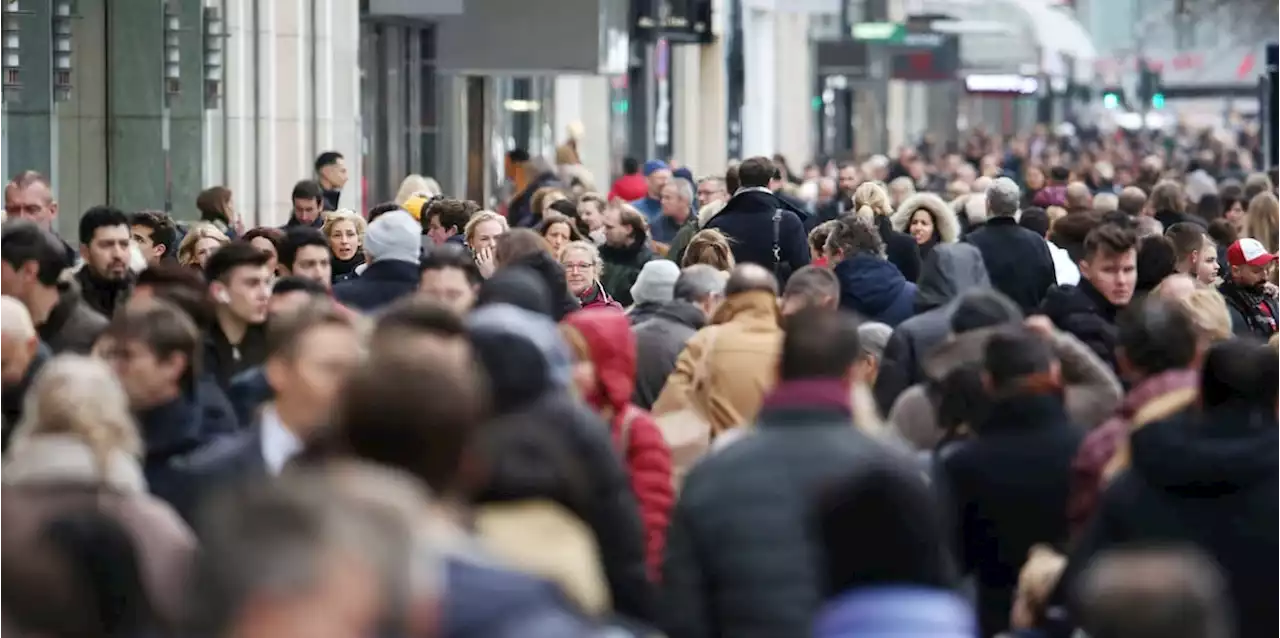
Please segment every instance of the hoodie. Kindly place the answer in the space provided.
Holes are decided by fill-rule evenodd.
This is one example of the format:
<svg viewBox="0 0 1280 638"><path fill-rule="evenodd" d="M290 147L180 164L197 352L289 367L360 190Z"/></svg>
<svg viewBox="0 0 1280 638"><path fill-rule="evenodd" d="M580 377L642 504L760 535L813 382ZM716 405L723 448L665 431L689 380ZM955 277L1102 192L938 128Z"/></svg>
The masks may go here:
<svg viewBox="0 0 1280 638"><path fill-rule="evenodd" d="M661 570L666 531L675 499L670 451L661 432L649 413L633 405L631 399L635 384L636 362L635 340L625 315L615 310L591 308L571 315L564 322L582 335L594 366L599 390L587 400L598 412L609 416L611 433L628 469L632 488L639 502L645 531L647 560L651 574L656 578Z"/></svg>
<svg viewBox="0 0 1280 638"><path fill-rule="evenodd" d="M876 255L856 254L845 259L836 265L834 271L840 282L841 291L840 308L858 313L864 320L884 323L894 328L912 316L917 288L915 284L909 283L894 265Z"/></svg>

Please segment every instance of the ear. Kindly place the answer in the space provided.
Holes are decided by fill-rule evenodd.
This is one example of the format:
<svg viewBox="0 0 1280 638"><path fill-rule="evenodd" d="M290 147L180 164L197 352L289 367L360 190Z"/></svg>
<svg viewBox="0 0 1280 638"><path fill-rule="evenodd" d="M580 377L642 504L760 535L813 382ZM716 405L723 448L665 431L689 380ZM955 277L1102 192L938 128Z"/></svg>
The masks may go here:
<svg viewBox="0 0 1280 638"><path fill-rule="evenodd" d="M25 262L19 266L18 273L20 276L34 278L38 277L39 271L39 265L35 260Z"/></svg>
<svg viewBox="0 0 1280 638"><path fill-rule="evenodd" d="M153 244L153 251L157 258L163 257L167 252L167 247L163 244Z"/></svg>

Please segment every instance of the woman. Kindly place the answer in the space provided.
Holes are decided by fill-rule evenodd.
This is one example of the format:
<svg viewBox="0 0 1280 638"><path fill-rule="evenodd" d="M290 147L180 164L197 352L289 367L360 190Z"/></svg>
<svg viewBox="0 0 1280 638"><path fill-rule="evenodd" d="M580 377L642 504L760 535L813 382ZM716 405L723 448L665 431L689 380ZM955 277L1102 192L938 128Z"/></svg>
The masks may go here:
<svg viewBox="0 0 1280 638"><path fill-rule="evenodd" d="M365 263L362 247L367 226L365 220L351 210L345 209L329 213L322 229L331 251L332 282L336 283L354 277L356 268Z"/></svg>
<svg viewBox="0 0 1280 638"><path fill-rule="evenodd" d="M243 232L243 223L235 213L232 203L232 193L230 189L224 186L214 186L203 191L197 196L196 205L201 215L200 221L211 224L221 232L230 237L234 237Z"/></svg>
<svg viewBox="0 0 1280 638"><path fill-rule="evenodd" d="M436 180L416 174L412 174L407 176L402 180L394 200L397 205L402 206L410 199L415 196L419 196L430 199L441 194L442 190Z"/></svg>
<svg viewBox="0 0 1280 638"><path fill-rule="evenodd" d="M3 560L8 577L16 566L47 549L48 530L68 522L88 509L116 523L134 547L118 553L117 558L133 553L145 600L114 601L142 607L138 612L155 617L144 619L176 631L184 601L186 566L196 547L191 531L168 505L149 494L141 466L142 441L130 410L128 397L111 369L99 359L65 354L48 362L27 395L23 417L15 431L3 465L3 496L0 500ZM73 565L96 577L91 582L107 579L94 565ZM111 613L123 615L131 610L112 608ZM11 579L8 589L25 587ZM122 632L114 635L147 635Z"/></svg>
<svg viewBox="0 0 1280 638"><path fill-rule="evenodd" d="M242 238L269 255L270 259L268 263L269 269L273 274L280 275L278 262L279 250L284 237L283 231L274 227L257 227L244 234Z"/></svg>
<svg viewBox="0 0 1280 638"><path fill-rule="evenodd" d="M604 265L597 248L591 243L584 241L574 241L566 245L560 254L560 264L564 269L569 290L579 301L583 308L600 307L609 307L621 310L622 306L607 293L599 280Z"/></svg>
<svg viewBox="0 0 1280 638"><path fill-rule="evenodd" d="M214 226L206 222L199 222L190 229L180 244L178 251L178 262L182 265L197 270L203 271L210 256L220 248L230 242L229 237Z"/></svg>
<svg viewBox="0 0 1280 638"><path fill-rule="evenodd" d="M1252 238L1262 243L1269 253L1276 254L1280 240L1277 235L1280 230L1280 205L1275 195L1265 192L1257 195L1250 201L1243 222L1243 231L1242 236Z"/></svg>
<svg viewBox="0 0 1280 638"><path fill-rule="evenodd" d="M472 253L483 277L487 278L492 275L496 266L494 258L494 251L499 237L508 231L508 223L505 217L491 211L482 211L477 213L469 220L464 229L464 239Z"/></svg>
<svg viewBox="0 0 1280 638"><path fill-rule="evenodd" d="M533 216L530 225L535 227L541 220L551 209L551 205L559 201L567 200L568 198L560 188L552 186L546 186L536 190L533 194L530 200L530 207Z"/></svg>
<svg viewBox="0 0 1280 638"><path fill-rule="evenodd" d="M727 273L734 268L735 262L728 238L717 229L706 229L696 233L685 250L681 263L682 268L697 264L705 264Z"/></svg>
<svg viewBox="0 0 1280 638"><path fill-rule="evenodd" d="M1028 207L1032 205L1037 195L1046 185L1046 177L1042 168L1037 165L1028 165L1024 171L1024 185L1022 203L1022 207Z"/></svg>
<svg viewBox="0 0 1280 638"><path fill-rule="evenodd" d="M535 230L548 242L552 256L559 258L565 246L574 241L581 241L583 238L579 233L571 218L560 213L553 212L546 214Z"/></svg>
<svg viewBox="0 0 1280 638"><path fill-rule="evenodd" d="M955 243L959 238L959 225L954 211L937 196L931 193L922 193L907 198L898 208L891 218L895 230L908 232L914 240L919 250L921 261L925 261L933 248L939 243Z"/></svg>
<svg viewBox="0 0 1280 638"><path fill-rule="evenodd" d="M567 316L560 327L574 355L573 380L581 396L609 425L611 435L628 471L633 492L639 502L645 533L647 561L651 578L658 581L661 568L666 532L675 498L671 470L671 455L663 437L649 413L631 404L631 396L634 389L636 353L635 339L626 316L613 310L599 308L584 310Z"/></svg>

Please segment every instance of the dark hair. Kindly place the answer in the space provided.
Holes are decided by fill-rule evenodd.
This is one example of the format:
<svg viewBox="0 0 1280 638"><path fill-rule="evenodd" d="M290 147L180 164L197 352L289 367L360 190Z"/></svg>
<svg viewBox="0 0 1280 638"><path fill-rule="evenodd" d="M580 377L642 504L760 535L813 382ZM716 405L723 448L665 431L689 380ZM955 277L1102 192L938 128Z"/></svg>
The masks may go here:
<svg viewBox="0 0 1280 638"><path fill-rule="evenodd" d="M129 228L129 218L124 212L117 208L106 206L94 206L87 210L79 221L79 240L82 245L87 245L91 243L98 229L121 226Z"/></svg>
<svg viewBox="0 0 1280 638"><path fill-rule="evenodd" d="M1169 239L1175 251L1176 257L1179 261L1189 258L1192 253L1203 250L1205 241L1205 229L1194 222L1180 222L1170 226L1165 232L1165 237Z"/></svg>
<svg viewBox="0 0 1280 638"><path fill-rule="evenodd" d="M147 228L151 231L151 237L153 244L165 246L165 256L173 256L178 240L178 232L177 227L170 215L162 211L152 210L144 210L133 213L128 216L130 226L141 226Z"/></svg>
<svg viewBox="0 0 1280 638"><path fill-rule="evenodd" d="M450 494L458 486L458 470L478 428L486 419L487 391L480 372L469 357L455 363L444 357L425 359L418 353L394 351L379 353L353 374L341 396L336 412L335 433L337 447L361 459L407 472L421 480L437 494ZM427 386L450 400L423 402L419 390Z"/></svg>
<svg viewBox="0 0 1280 638"><path fill-rule="evenodd" d="M984 328L1020 321L1024 318L1020 308L1004 294L992 288L978 288L965 291L959 297L950 321L951 333L960 334Z"/></svg>
<svg viewBox="0 0 1280 638"><path fill-rule="evenodd" d="M578 219L579 215L577 205L568 199L558 200L549 205L550 209L571 219Z"/></svg>
<svg viewBox="0 0 1280 638"><path fill-rule="evenodd" d="M148 267L138 274L134 288L150 288L155 297L169 302L184 311L201 330L212 325L215 318L214 306L208 296L207 285L201 272L170 261L163 261L155 265Z"/></svg>
<svg viewBox="0 0 1280 638"><path fill-rule="evenodd" d="M539 233L527 228L514 228L498 236L494 251L495 262L499 268L540 252L549 252L550 248L545 239Z"/></svg>
<svg viewBox="0 0 1280 638"><path fill-rule="evenodd" d="M316 159L314 164L315 172L319 173L324 168L335 164L344 157L341 153L334 151L327 151L319 154Z"/></svg>
<svg viewBox="0 0 1280 638"><path fill-rule="evenodd" d="M295 356L299 343L312 329L323 326L334 326L353 327L353 322L349 315L341 311L333 300L325 298L311 299L295 311L273 316L267 330L265 341L266 353L268 357L280 356L291 357Z"/></svg>
<svg viewBox="0 0 1280 638"><path fill-rule="evenodd" d="M291 271L294 266L299 250L307 246L318 246L329 252L329 243L320 229L308 226L294 226L285 231L282 241L278 245L278 262Z"/></svg>
<svg viewBox="0 0 1280 638"><path fill-rule="evenodd" d="M440 226L447 230L453 227L457 233L462 233L467 223L473 215L482 208L471 200L461 200L453 198L443 197L432 200L421 216L424 232L428 229L430 219L438 216Z"/></svg>
<svg viewBox="0 0 1280 638"><path fill-rule="evenodd" d="M1247 208L1248 201L1245 197L1244 188L1239 182L1232 180L1223 184L1219 189L1218 195L1223 213L1230 209L1237 203L1241 204L1242 208Z"/></svg>
<svg viewBox="0 0 1280 638"><path fill-rule="evenodd" d="M861 354L857 320L852 315L842 311L832 312L813 309L804 309L789 318L779 362L779 380L786 381L821 378L836 379L844 377Z"/></svg>
<svg viewBox="0 0 1280 638"><path fill-rule="evenodd" d="M1043 208L1034 206L1022 209L1019 221L1019 225L1033 232L1042 237L1046 236L1050 227L1050 221L1047 213Z"/></svg>
<svg viewBox="0 0 1280 638"><path fill-rule="evenodd" d="M1072 261L1077 262L1084 258L1084 243L1090 232L1101 224L1101 216L1094 213L1073 213L1060 218L1054 223L1050 235L1050 240L1056 245L1068 251Z"/></svg>
<svg viewBox="0 0 1280 638"><path fill-rule="evenodd" d="M1196 205L1196 215L1207 222L1222 218L1224 211L1221 198L1216 193L1207 193L1202 195L1199 201Z"/></svg>
<svg viewBox="0 0 1280 638"><path fill-rule="evenodd" d="M783 297L801 296L811 298L830 296L838 300L840 293L840 283L836 275L829 269L810 265L804 267L792 274L788 280L783 293Z"/></svg>
<svg viewBox="0 0 1280 638"><path fill-rule="evenodd" d="M1154 235L1143 238L1138 245L1136 267L1137 274L1135 288L1139 292L1150 291L1168 276L1175 273L1178 259L1176 249L1173 243L1169 238L1159 235Z"/></svg>
<svg viewBox="0 0 1280 638"><path fill-rule="evenodd" d="M833 248L838 248L847 258L859 254L868 254L883 258L884 250L884 244L876 227L866 220L856 215L845 215L838 220L838 224L833 228L827 240L826 247L829 251Z"/></svg>
<svg viewBox="0 0 1280 638"><path fill-rule="evenodd" d="M1070 169L1064 166L1057 165L1050 168L1048 174L1049 179L1056 182L1066 182L1070 177Z"/></svg>
<svg viewBox="0 0 1280 638"><path fill-rule="evenodd" d="M240 239L250 243L252 239L261 237L269 241L274 247L278 256L281 249L285 234L284 230L274 227L261 226L251 229L244 234Z"/></svg>
<svg viewBox="0 0 1280 638"><path fill-rule="evenodd" d="M485 424L478 436L477 448L487 470L486 476L471 500L476 504L545 500L560 504L584 522L592 520L590 485L586 469L554 427L542 427L534 415L525 413L506 416Z"/></svg>
<svg viewBox="0 0 1280 638"><path fill-rule="evenodd" d="M998 394L1008 390L1019 380L1030 375L1046 372L1056 359L1051 346L1043 337L1024 328L1018 327L999 331L991 335L984 348L983 369L991 380L993 393Z"/></svg>
<svg viewBox="0 0 1280 638"><path fill-rule="evenodd" d="M323 190L317 181L310 180L301 180L294 185L291 195L291 200L313 200L319 202L323 201Z"/></svg>
<svg viewBox="0 0 1280 638"><path fill-rule="evenodd" d="M817 249L819 253L825 248L826 242L837 223L836 219L820 223L809 232L807 237L808 243L811 249Z"/></svg>
<svg viewBox="0 0 1280 638"><path fill-rule="evenodd" d="M314 296L328 298L329 292L321 282L307 278L295 276L285 276L277 279L273 285L272 291L272 295L281 295L296 292L305 292Z"/></svg>
<svg viewBox="0 0 1280 638"><path fill-rule="evenodd" d="M1220 218L1209 223L1207 233L1214 242L1220 246L1228 246L1238 240L1239 234L1235 227L1231 222L1224 218Z"/></svg>
<svg viewBox="0 0 1280 638"><path fill-rule="evenodd" d="M187 362L187 370L184 375L184 384L187 388L199 376L200 356L203 343L200 331L191 316L174 304L158 297L141 304L130 304L118 309L102 335L118 342L137 342L146 346L159 359L166 359L176 354L184 355Z"/></svg>
<svg viewBox="0 0 1280 638"><path fill-rule="evenodd" d="M1133 217L1139 216L1146 204L1147 199L1147 195L1141 188L1135 187L1123 189L1118 197L1117 210L1121 211Z"/></svg>
<svg viewBox="0 0 1280 638"><path fill-rule="evenodd" d="M207 282L221 281L234 269L244 266L263 267L267 265L270 259L268 255L245 240L237 240L224 245L212 254L207 261L205 269L205 277Z"/></svg>
<svg viewBox="0 0 1280 638"><path fill-rule="evenodd" d="M1179 304L1149 295L1133 300L1117 317L1117 345L1131 365L1146 376L1189 367L1196 357L1199 339L1195 323L1189 315Z"/></svg>
<svg viewBox="0 0 1280 638"><path fill-rule="evenodd" d="M26 263L35 262L37 266L36 278L42 286L52 287L56 285L62 272L72 264L68 263L66 249L54 234L41 228L33 222L17 219L4 223L0 239L0 257L16 271Z"/></svg>
<svg viewBox="0 0 1280 638"><path fill-rule="evenodd" d="M741 187L740 175L738 166L731 166L726 169L725 177L726 191L731 196L735 194Z"/></svg>
<svg viewBox="0 0 1280 638"><path fill-rule="evenodd" d="M1274 425L1275 420L1274 411L1277 399L1277 388L1280 384L1280 366L1274 350L1268 346L1245 339L1237 339L1217 343L1212 346L1205 357L1201 379L1201 398L1204 408L1210 408L1232 402L1246 402L1271 412L1270 421Z"/></svg>
<svg viewBox="0 0 1280 638"><path fill-rule="evenodd" d="M453 268L461 271L466 275L468 282L474 286L480 285L484 280L479 271L474 259L466 248L455 244L445 244L430 249L419 262L420 272Z"/></svg>
<svg viewBox="0 0 1280 638"><path fill-rule="evenodd" d="M465 337L467 333L466 325L462 317L448 307L435 300L419 296L411 296L399 300L387 307L380 315L374 327L374 338L395 331L433 334L448 337Z"/></svg>
<svg viewBox="0 0 1280 638"><path fill-rule="evenodd" d="M575 221L576 217L572 217L558 213L551 213L543 217L536 227L536 232L541 236L545 237L547 233L554 224L564 224L569 228L570 241L578 241L584 238ZM558 204L563 202L555 202Z"/></svg>
<svg viewBox="0 0 1280 638"><path fill-rule="evenodd" d="M1100 217L1100 224L1110 224L1126 230L1137 231L1138 226L1137 217L1132 217L1121 211L1117 210L1105 211L1099 215L1095 212L1091 213Z"/></svg>
<svg viewBox="0 0 1280 638"><path fill-rule="evenodd" d="M641 167L639 161L633 157L624 157L622 161L622 172L626 175L631 175L639 172Z"/></svg>
<svg viewBox="0 0 1280 638"><path fill-rule="evenodd" d="M386 213L402 209L399 204L392 202L386 202L375 205L371 208L367 216L367 220L370 224L378 217Z"/></svg>
<svg viewBox="0 0 1280 638"><path fill-rule="evenodd" d="M200 192L196 199L196 206L201 214L201 221L218 221L229 224L230 220L227 209L232 196L232 191L227 187L219 185L211 187Z"/></svg>
<svg viewBox="0 0 1280 638"><path fill-rule="evenodd" d="M550 317L554 315L553 300L547 284L538 271L521 264L515 264L501 268L481 284L475 304L476 308L497 303L503 303Z"/></svg>
<svg viewBox="0 0 1280 638"><path fill-rule="evenodd" d="M648 235L647 221L643 215L637 211L631 208L622 208L619 212L619 218L621 223L629 228L629 237L637 243L645 241Z"/></svg>
<svg viewBox="0 0 1280 638"><path fill-rule="evenodd" d="M763 156L749 157L742 161L737 168L738 178L742 188L751 188L756 187L767 188L772 180L779 178L781 173L779 169L772 159Z"/></svg>
<svg viewBox="0 0 1280 638"><path fill-rule="evenodd" d="M1084 260L1090 260L1101 252L1113 255L1119 255L1136 249L1138 242L1136 234L1130 230L1121 228L1113 224L1101 224L1089 232L1084 242Z"/></svg>

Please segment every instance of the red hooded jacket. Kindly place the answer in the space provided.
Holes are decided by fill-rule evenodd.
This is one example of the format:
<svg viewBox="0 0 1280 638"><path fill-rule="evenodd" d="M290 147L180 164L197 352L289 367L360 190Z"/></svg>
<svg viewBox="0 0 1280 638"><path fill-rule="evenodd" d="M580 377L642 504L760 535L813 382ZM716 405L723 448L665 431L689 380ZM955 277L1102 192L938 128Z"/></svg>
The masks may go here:
<svg viewBox="0 0 1280 638"><path fill-rule="evenodd" d="M662 564L666 533L675 499L672 477L671 455L663 436L649 413L631 404L636 368L636 346L627 317L620 311L610 308L589 308L566 316L563 323L574 328L583 338L590 353L601 391L590 399L595 409L601 411L607 408L612 415L610 426L613 437L624 458L633 491L638 500L645 532L647 561L651 575L656 580ZM628 424L627 440L622 440L624 423Z"/></svg>

